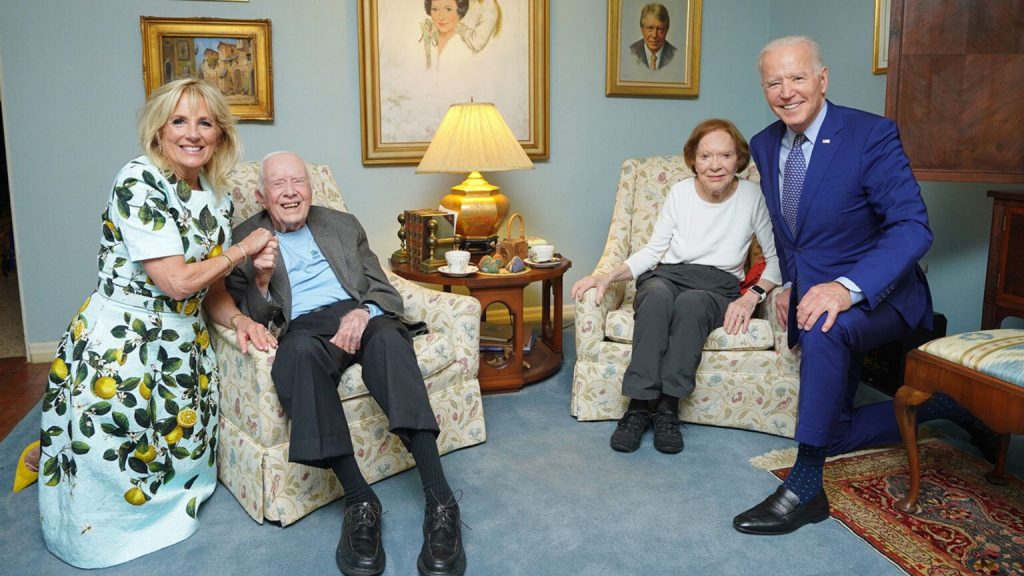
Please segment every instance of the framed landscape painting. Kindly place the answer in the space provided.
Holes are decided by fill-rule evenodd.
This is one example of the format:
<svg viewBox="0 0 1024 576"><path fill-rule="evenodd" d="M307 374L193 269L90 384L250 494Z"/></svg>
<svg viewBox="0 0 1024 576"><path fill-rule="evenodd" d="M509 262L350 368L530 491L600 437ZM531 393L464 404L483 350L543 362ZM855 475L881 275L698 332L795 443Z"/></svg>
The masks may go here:
<svg viewBox="0 0 1024 576"><path fill-rule="evenodd" d="M143 74L147 98L155 88L170 81L186 77L200 78L218 87L227 99L232 114L243 120L273 120L273 106L271 52L271 20L235 20L208 18L190 18L180 19L143 16L140 20L143 48Z"/></svg>

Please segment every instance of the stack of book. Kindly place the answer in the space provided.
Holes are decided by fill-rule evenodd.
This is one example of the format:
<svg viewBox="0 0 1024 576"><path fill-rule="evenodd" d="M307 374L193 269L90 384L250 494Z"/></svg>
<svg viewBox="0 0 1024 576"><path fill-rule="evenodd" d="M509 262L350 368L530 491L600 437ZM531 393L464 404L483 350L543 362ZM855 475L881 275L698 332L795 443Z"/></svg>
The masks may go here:
<svg viewBox="0 0 1024 576"><path fill-rule="evenodd" d="M503 352L510 349L512 345L513 331L511 324L503 324L487 323L481 323L480 346L481 352L490 352L492 353ZM533 330L524 335L523 348L523 354L529 354L536 339L536 334Z"/></svg>

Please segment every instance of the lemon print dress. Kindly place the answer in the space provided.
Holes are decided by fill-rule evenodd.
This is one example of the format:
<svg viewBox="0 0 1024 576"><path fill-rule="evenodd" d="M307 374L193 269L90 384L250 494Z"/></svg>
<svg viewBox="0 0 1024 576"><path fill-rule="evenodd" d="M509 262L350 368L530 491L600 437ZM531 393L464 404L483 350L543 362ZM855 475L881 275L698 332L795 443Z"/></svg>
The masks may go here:
<svg viewBox="0 0 1024 576"><path fill-rule="evenodd" d="M180 254L190 263L214 257L230 244L231 198L217 198L203 179L202 190L192 190L189 184L159 170L145 155L130 162L118 173L103 217L98 286L81 307L58 346L43 401L39 498L43 535L48 549L67 563L84 568L98 568L122 563L185 539L196 531L199 505L215 491L218 378L200 306L206 289L180 302L164 295L145 273L141 260Z"/></svg>

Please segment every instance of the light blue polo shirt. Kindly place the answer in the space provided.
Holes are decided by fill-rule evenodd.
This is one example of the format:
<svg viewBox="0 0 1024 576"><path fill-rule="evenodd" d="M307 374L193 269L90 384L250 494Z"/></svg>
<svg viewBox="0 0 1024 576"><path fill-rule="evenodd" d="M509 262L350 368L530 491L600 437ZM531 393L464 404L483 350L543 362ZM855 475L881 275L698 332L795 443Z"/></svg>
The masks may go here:
<svg viewBox="0 0 1024 576"><path fill-rule="evenodd" d="M351 295L345 290L323 255L308 226L303 226L297 230L285 233L274 231L277 237L291 287L292 301L291 320L316 309L340 301L352 299ZM368 303L371 318L382 314L382 310L373 303Z"/></svg>

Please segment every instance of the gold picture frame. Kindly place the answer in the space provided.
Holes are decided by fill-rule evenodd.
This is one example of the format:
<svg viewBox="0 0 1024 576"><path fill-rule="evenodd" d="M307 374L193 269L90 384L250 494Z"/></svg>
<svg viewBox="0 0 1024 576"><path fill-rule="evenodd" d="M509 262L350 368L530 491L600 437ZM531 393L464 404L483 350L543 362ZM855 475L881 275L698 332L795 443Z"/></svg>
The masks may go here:
<svg viewBox="0 0 1024 576"><path fill-rule="evenodd" d="M468 0L468 10L460 16L454 37L447 20L436 24L423 2L404 0L358 0L362 161L364 165L413 164L419 162L450 104L473 101L494 103L528 155L535 161L549 158L549 38L549 0Z"/></svg>
<svg viewBox="0 0 1024 576"><path fill-rule="evenodd" d="M274 120L272 75L271 20L236 20L212 18L169 18L142 16L140 20L143 51L143 73L146 96L162 84L175 79L188 76L204 79L220 88L229 103L231 113L241 120Z"/></svg>
<svg viewBox="0 0 1024 576"><path fill-rule="evenodd" d="M873 74L886 74L888 67L888 56L890 24L890 18L891 0L875 0L874 36L872 70Z"/></svg>
<svg viewBox="0 0 1024 576"><path fill-rule="evenodd" d="M702 0L661 0L660 5L668 16L669 27L660 33L663 44L653 66L647 62L650 52L644 45L645 30L641 23L641 11L649 3L645 0L608 0L606 92L607 96L694 98L699 95L700 61L700 43ZM656 13L644 16L658 20Z"/></svg>

